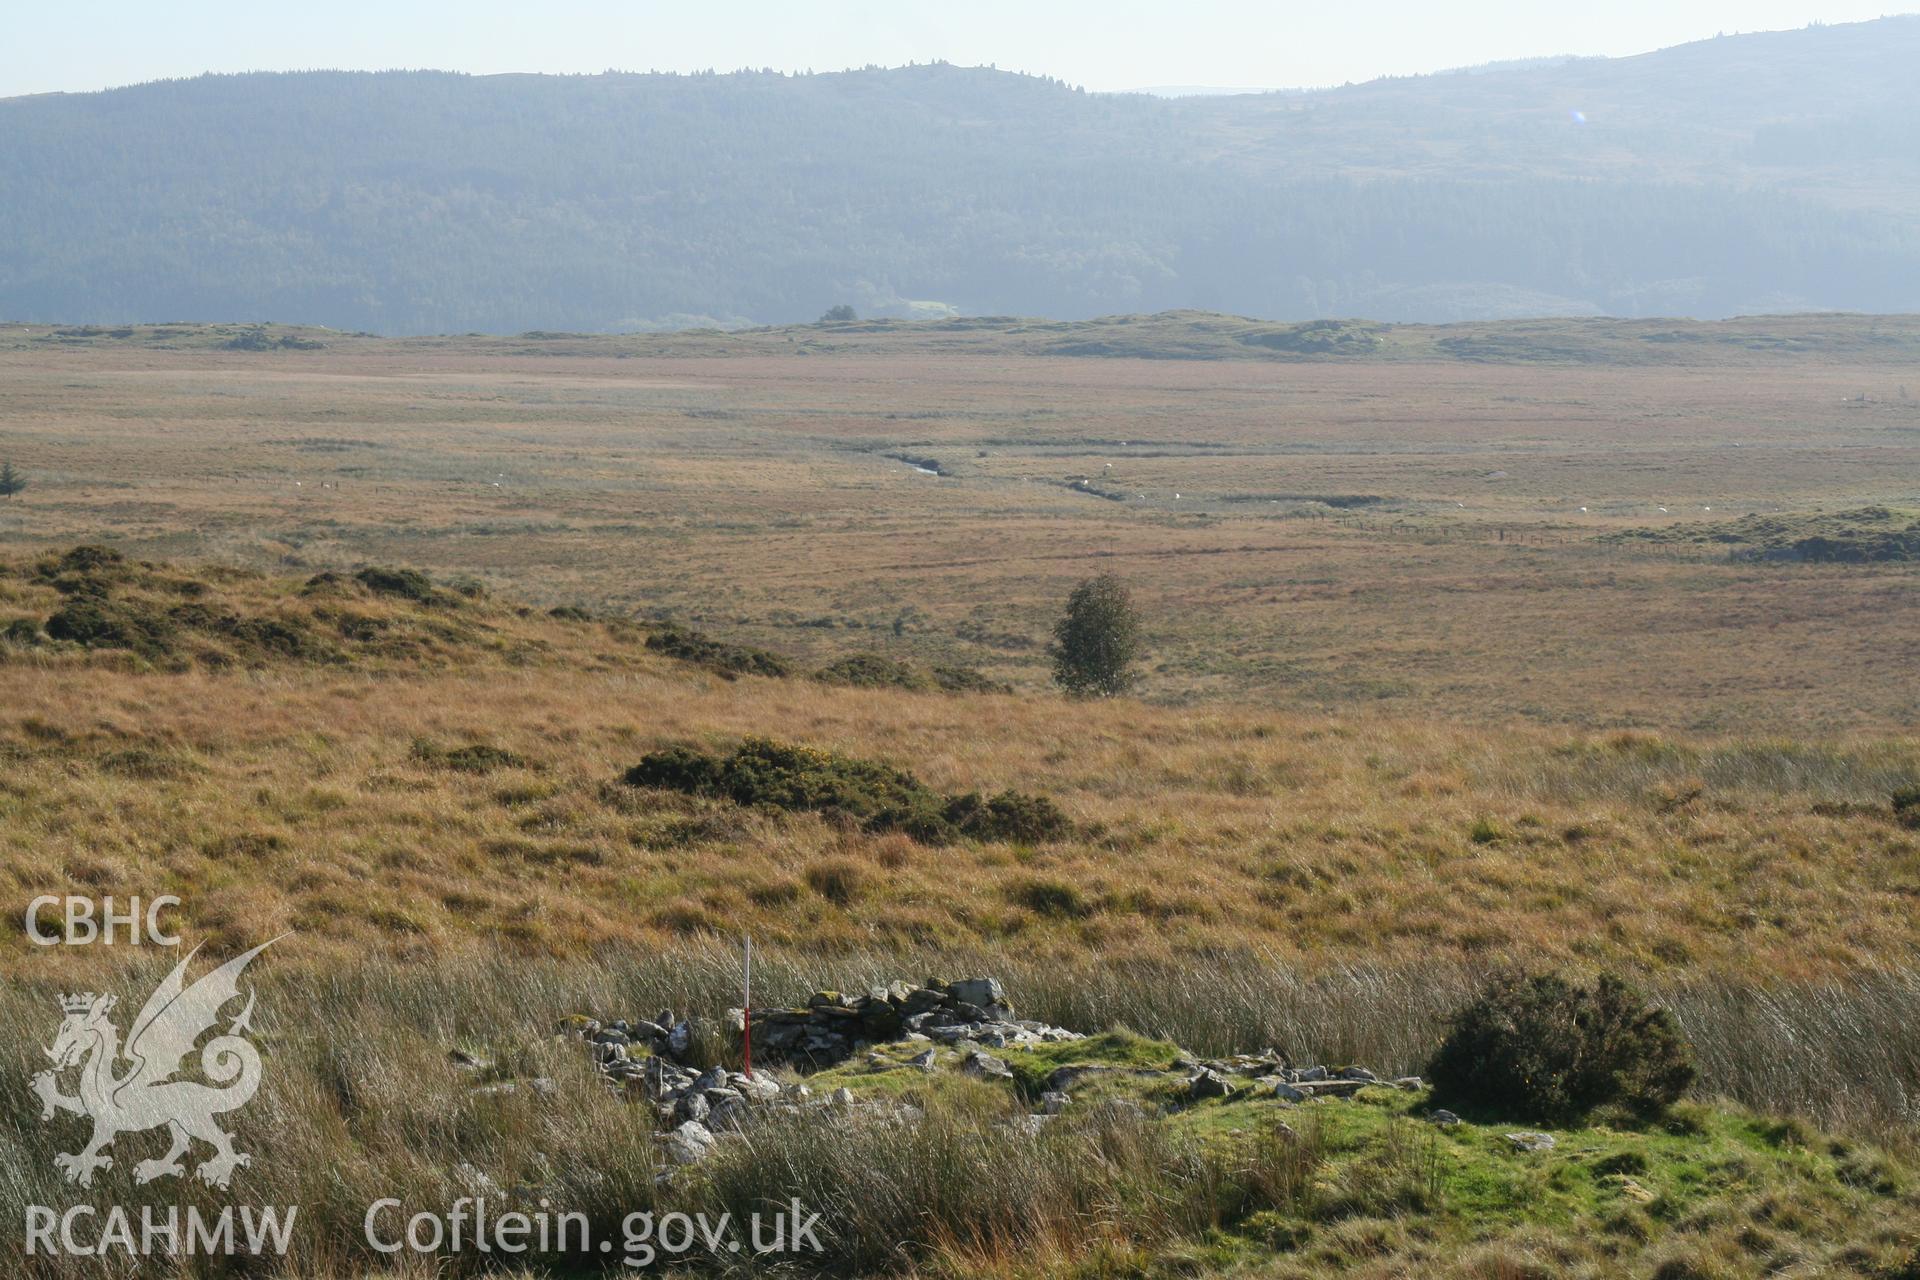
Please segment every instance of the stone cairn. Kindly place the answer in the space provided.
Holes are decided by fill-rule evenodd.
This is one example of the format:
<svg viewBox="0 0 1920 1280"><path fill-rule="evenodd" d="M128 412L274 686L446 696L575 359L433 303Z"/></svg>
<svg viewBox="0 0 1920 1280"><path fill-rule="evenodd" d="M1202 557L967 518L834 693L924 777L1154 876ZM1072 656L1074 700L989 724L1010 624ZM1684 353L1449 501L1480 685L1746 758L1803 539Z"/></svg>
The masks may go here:
<svg viewBox="0 0 1920 1280"><path fill-rule="evenodd" d="M1018 1020L997 979L982 978L917 986L902 981L858 995L832 991L816 992L803 1007L752 1011L754 1057L764 1065L787 1064L805 1069L828 1068L876 1045L906 1042L930 1045L920 1065L931 1070L933 1045L943 1044L964 1050L966 1072L996 1078L1011 1078L1011 1070L983 1050L1080 1039L1080 1034L1029 1020ZM563 1019L558 1032L586 1044L604 1081L622 1097L654 1106L663 1125L666 1155L675 1163L693 1163L711 1152L721 1133L741 1130L757 1109L855 1105L849 1090L818 1100L804 1084L783 1085L763 1073L752 1077L714 1065L701 1071L687 1061L696 1048L696 1023L664 1010L655 1019L620 1019L605 1023L579 1016ZM730 1031L736 1044L746 1024L742 1010L730 1013Z"/></svg>
<svg viewBox="0 0 1920 1280"><path fill-rule="evenodd" d="M860 994L819 991L802 1007L752 1011L755 1062L805 1071L832 1067L866 1051L873 1069L937 1071L941 1047L956 1052L959 1072L985 1080L1012 1081L1012 1069L988 1051L1083 1039L1077 1032L1018 1017L997 979L977 978L956 982L895 983ZM560 1035L584 1044L606 1085L627 1101L653 1106L661 1125L664 1153L673 1164L693 1163L709 1155L724 1135L741 1131L759 1115L831 1107L860 1118L894 1122L910 1119L913 1109L900 1102L857 1099L844 1087L820 1099L804 1084L698 1064L698 1058L712 1056L694 1019L664 1011L655 1018L602 1022L577 1015L561 1021ZM1072 1103L1071 1088L1091 1077L1114 1073L1165 1080L1190 1103L1262 1096L1294 1105L1346 1097L1368 1087L1420 1089L1419 1078L1384 1079L1361 1067L1295 1066L1278 1051L1220 1059L1198 1059L1182 1053L1166 1069L1086 1063L1060 1066L1042 1083L1038 1111L1014 1126L1033 1134ZM727 1023L728 1048L737 1049L746 1019L736 1008ZM924 1045L922 1052L903 1060L878 1051L882 1046ZM552 1093L553 1080L528 1081L536 1093ZM1459 1123L1449 1112L1435 1112L1435 1123ZM488 1091L513 1091L509 1083L480 1087Z"/></svg>
<svg viewBox="0 0 1920 1280"><path fill-rule="evenodd" d="M921 986L898 982L857 995L831 991L815 992L805 1008L753 1011L754 1053L814 1069L834 1065L872 1046L916 1039L953 1046L963 1040L989 1048L1019 1047L1082 1038L1078 1033L1017 1017L999 981L990 977L943 984L933 980Z"/></svg>

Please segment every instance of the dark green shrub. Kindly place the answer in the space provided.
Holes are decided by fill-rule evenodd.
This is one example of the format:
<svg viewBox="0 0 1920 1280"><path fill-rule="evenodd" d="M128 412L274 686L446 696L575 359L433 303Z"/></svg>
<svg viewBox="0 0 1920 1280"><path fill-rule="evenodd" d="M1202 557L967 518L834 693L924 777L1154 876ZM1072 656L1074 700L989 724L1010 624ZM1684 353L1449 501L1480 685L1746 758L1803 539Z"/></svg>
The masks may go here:
<svg viewBox="0 0 1920 1280"><path fill-rule="evenodd" d="M1035 843L1062 838L1070 833L1072 824L1049 798L1008 790L985 800L973 792L952 798L946 806L944 818L964 835L983 840L1005 840Z"/></svg>
<svg viewBox="0 0 1920 1280"><path fill-rule="evenodd" d="M1035 879L1015 885L1008 891L1010 900L1042 916L1057 918L1079 918L1092 914L1092 906L1075 886L1061 881L1041 879Z"/></svg>
<svg viewBox="0 0 1920 1280"><path fill-rule="evenodd" d="M420 738L413 743L410 754L416 762L458 772L483 774L504 768L519 768L527 766L526 759L513 752L487 744L471 744L449 749Z"/></svg>
<svg viewBox="0 0 1920 1280"><path fill-rule="evenodd" d="M44 629L50 638L79 644L90 649L123 649L151 659L171 653L174 630L170 620L164 616L133 607L116 607L96 599L76 599L47 619Z"/></svg>
<svg viewBox="0 0 1920 1280"><path fill-rule="evenodd" d="M566 605L555 607L549 611L549 617L562 621L583 623L592 621L592 615L585 610L576 606Z"/></svg>
<svg viewBox="0 0 1920 1280"><path fill-rule="evenodd" d="M688 747L678 746L648 754L642 761L627 772L624 779L627 785L677 791L689 794L720 794L723 771L721 762L713 756Z"/></svg>
<svg viewBox="0 0 1920 1280"><path fill-rule="evenodd" d="M717 641L697 631L668 626L648 636L645 648L672 658L702 666L730 679L745 674L784 678L792 674L792 666L785 658L767 651Z"/></svg>
<svg viewBox="0 0 1920 1280"><path fill-rule="evenodd" d="M912 774L886 765L816 749L751 737L724 758L681 746L649 754L623 776L626 783L730 800L735 803L845 816L869 832L899 831L925 843L942 844L964 837L986 840L1042 840L1067 835L1072 826L1048 799L1009 791L985 800L976 795L949 797L932 790Z"/></svg>
<svg viewBox="0 0 1920 1280"><path fill-rule="evenodd" d="M960 835L938 808L939 795L929 792L933 805L918 803L887 809L865 820L861 825L870 832L898 832L926 845L941 845L953 842Z"/></svg>
<svg viewBox="0 0 1920 1280"><path fill-rule="evenodd" d="M38 562L33 569L35 578L68 597L104 600L112 594L116 584L124 583L134 577L134 571L120 551L101 545L81 544L57 556L50 556Z"/></svg>
<svg viewBox="0 0 1920 1280"><path fill-rule="evenodd" d="M306 622L291 618L271 617L233 618L225 631L240 646L260 652L303 661L331 661L340 659L338 652L315 636Z"/></svg>
<svg viewBox="0 0 1920 1280"><path fill-rule="evenodd" d="M1643 1117L1655 1117L1676 1101L1695 1077L1690 1051L1667 1012L1650 1007L1636 990L1611 975L1585 986L1553 975L1509 975L1496 979L1453 1018L1447 1037L1426 1070L1440 1105L1546 1124L1575 1124L1601 1106L1617 1106Z"/></svg>
<svg viewBox="0 0 1920 1280"><path fill-rule="evenodd" d="M862 652L840 658L814 674L814 678L822 683L855 688L895 688L917 691L937 690L948 693L1007 693L1011 687L987 677L972 668L938 665L926 667L876 654Z"/></svg>
<svg viewBox="0 0 1920 1280"><path fill-rule="evenodd" d="M1909 786L1896 791L1891 797L1891 806L1896 819L1904 826L1920 830L1920 786Z"/></svg>
<svg viewBox="0 0 1920 1280"><path fill-rule="evenodd" d="M255 326L230 339L222 345L227 349L241 351L265 351L273 349L274 344L262 326Z"/></svg>
<svg viewBox="0 0 1920 1280"><path fill-rule="evenodd" d="M49 584L61 594L70 598L81 598L97 600L104 600L112 596L114 584L106 573L63 573L51 579Z"/></svg>
<svg viewBox="0 0 1920 1280"><path fill-rule="evenodd" d="M331 571L323 571L312 576L301 586L300 595L307 596L351 591L351 580L341 574Z"/></svg>
<svg viewBox="0 0 1920 1280"><path fill-rule="evenodd" d="M9 643L21 647L29 647L39 644L42 638L41 625L30 618L15 618L9 622L0 636Z"/></svg>
<svg viewBox="0 0 1920 1280"><path fill-rule="evenodd" d="M332 645L316 635L307 619L295 616L249 617L230 612L219 612L200 603L188 603L174 608L169 615L170 620L182 627L231 641L236 647L257 655L317 662L341 661L344 657Z"/></svg>
<svg viewBox="0 0 1920 1280"><path fill-rule="evenodd" d="M342 638L351 642L370 645L375 644L394 631L393 621L389 618L347 610L318 610L315 615L320 621L330 624Z"/></svg>
<svg viewBox="0 0 1920 1280"><path fill-rule="evenodd" d="M1011 685L995 680L970 667L935 665L929 668L929 675L937 687L948 693L984 693L1003 694L1012 692Z"/></svg>
<svg viewBox="0 0 1920 1280"><path fill-rule="evenodd" d="M435 598L431 579L417 570L376 567L368 567L356 573L354 578L369 590L377 594L399 597L419 603L429 603Z"/></svg>
<svg viewBox="0 0 1920 1280"><path fill-rule="evenodd" d="M899 828L919 812L939 812L939 798L909 773L878 763L816 749L755 738L745 740L724 763L723 790L728 797L741 804L764 804L788 810L838 811L885 829Z"/></svg>
<svg viewBox="0 0 1920 1280"><path fill-rule="evenodd" d="M56 562L56 572L94 573L124 565L125 558L122 553L110 547L94 544L77 545L61 555Z"/></svg>
<svg viewBox="0 0 1920 1280"><path fill-rule="evenodd" d="M837 660L814 674L814 678L822 683L859 688L898 688L912 690L925 690L933 686L930 677L909 664L874 653L856 653Z"/></svg>

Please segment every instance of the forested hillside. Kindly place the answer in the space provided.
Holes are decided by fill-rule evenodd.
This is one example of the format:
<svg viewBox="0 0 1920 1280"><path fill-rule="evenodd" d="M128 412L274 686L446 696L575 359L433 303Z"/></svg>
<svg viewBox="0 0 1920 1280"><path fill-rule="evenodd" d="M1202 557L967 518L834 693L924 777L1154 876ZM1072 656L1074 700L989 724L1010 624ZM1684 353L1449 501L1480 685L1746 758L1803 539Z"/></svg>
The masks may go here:
<svg viewBox="0 0 1920 1280"><path fill-rule="evenodd" d="M388 332L587 330L804 321L841 302L868 314L1036 314L1066 318L1193 306L1283 320L1342 315L1423 321L1542 314L1699 315L1804 309L1920 310L1920 149L1915 144L1920 18L1712 41L1633 59L1595 59L1381 82L1325 92L1182 100L1086 93L1052 80L939 65L834 74L568 77L326 72L213 77L0 103L0 318L39 321L270 319Z"/></svg>

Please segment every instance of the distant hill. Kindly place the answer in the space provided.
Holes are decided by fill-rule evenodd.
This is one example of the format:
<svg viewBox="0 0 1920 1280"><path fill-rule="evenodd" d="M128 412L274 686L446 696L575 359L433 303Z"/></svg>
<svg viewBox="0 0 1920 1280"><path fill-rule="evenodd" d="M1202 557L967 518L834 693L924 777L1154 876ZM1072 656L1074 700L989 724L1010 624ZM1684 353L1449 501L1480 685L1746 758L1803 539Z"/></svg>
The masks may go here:
<svg viewBox="0 0 1920 1280"><path fill-rule="evenodd" d="M1635 58L1553 60L1301 93L1185 97L1086 94L1053 80L940 65L819 75L466 76L436 72L258 74L163 82L100 93L0 99L0 318L37 321L279 320L389 333L556 329L594 331L805 321L844 301L865 315L1024 314L1063 318L1196 307L1282 321L1340 316L1417 321L1612 314L1719 316L1790 310L1920 311L1920 18L1712 40Z"/></svg>

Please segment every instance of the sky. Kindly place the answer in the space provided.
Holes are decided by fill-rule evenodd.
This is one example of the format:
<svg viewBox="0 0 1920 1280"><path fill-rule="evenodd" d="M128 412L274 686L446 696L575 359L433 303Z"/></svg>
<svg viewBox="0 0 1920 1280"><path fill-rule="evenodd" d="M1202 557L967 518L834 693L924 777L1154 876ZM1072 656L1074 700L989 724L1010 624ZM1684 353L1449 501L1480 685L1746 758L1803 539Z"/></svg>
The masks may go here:
<svg viewBox="0 0 1920 1280"><path fill-rule="evenodd" d="M63 5L0 0L0 96L52 91L83 91L208 71L429 68L484 72L571 72L771 68L790 71L940 60L1046 74L1098 91L1170 86L1312 87L1514 58L1560 54L1627 55L1727 33L1863 20L1889 12L1887 0L1587 0L1346 0L1155 0L695 0L443 0L331 0L325 4L281 4L247 0L93 0Z"/></svg>

